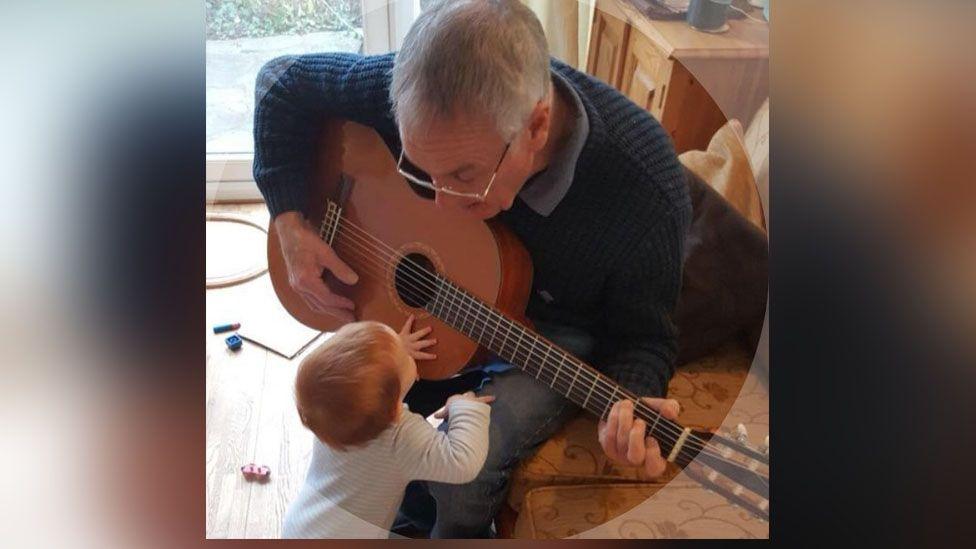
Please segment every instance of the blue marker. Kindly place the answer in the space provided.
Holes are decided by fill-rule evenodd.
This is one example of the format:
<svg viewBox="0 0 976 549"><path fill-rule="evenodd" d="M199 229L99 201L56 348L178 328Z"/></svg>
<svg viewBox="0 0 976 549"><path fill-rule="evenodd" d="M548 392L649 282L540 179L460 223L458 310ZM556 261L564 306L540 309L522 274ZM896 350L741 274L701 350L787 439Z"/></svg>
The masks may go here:
<svg viewBox="0 0 976 549"><path fill-rule="evenodd" d="M216 325L213 328L213 332L216 334L239 329L240 327L240 323L230 323L232 324Z"/></svg>

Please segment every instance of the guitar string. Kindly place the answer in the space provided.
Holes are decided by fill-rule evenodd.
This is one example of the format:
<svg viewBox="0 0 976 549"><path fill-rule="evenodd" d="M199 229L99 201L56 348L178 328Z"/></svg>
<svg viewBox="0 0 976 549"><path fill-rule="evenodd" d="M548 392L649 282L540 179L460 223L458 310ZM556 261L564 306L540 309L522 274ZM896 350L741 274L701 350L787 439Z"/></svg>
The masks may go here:
<svg viewBox="0 0 976 549"><path fill-rule="evenodd" d="M380 240L357 226L346 218L340 218L340 222L344 224L349 228L357 230L364 235L370 237L377 242L385 246L393 252L397 256L403 259L405 263L411 263L417 267L412 274L420 273L429 276L437 276L425 270L410 259L403 256L397 253L391 248ZM593 384L599 382L604 385L598 395L602 397L606 397L607 402L613 400L613 395L620 393L620 389L609 384L597 372L587 373L595 377ZM655 423L654 427L661 424L661 418L667 423L662 424L671 430L670 435L679 437L683 430L681 426L671 423L668 419L663 417L659 412L650 408L646 408L659 417L652 417ZM705 441L693 435L689 435L686 439L686 443L691 442L693 448L701 449L704 448ZM500 319L508 322L511 326L505 326L509 336L512 332L511 328L516 327L506 318L499 315L493 311L489 313L495 313L496 319L496 328L501 325ZM386 266L392 266L392 263L386 259L380 259L379 266L385 271ZM534 357L538 359L534 352L535 345L534 344L527 354L526 359ZM457 312L462 313L464 304L459 300L451 300L460 307ZM545 366L545 359L539 364L540 372L536 377L539 378ZM477 320L488 320L476 310ZM430 281L426 281L428 290L433 291L438 290L430 285ZM369 246L369 242L364 242L360 236L359 243L365 246ZM424 285L425 281L419 280L414 275L414 281ZM517 355L520 345L517 344L513 352ZM570 364L573 364L579 368L583 365L570 361ZM565 360L561 359L560 365L565 365ZM642 402L638 406L646 407L647 405ZM603 407L605 411L609 408L609 404ZM463 291L462 299L468 296ZM606 389L612 389L613 393L606 392ZM667 439L669 443L673 443L674 441ZM554 373L552 377L556 378L557 374ZM351 233L350 236L358 236ZM385 264L381 261L387 260ZM386 254L388 259L390 254ZM634 401L637 399L628 399ZM485 332L483 328L482 334ZM625 394L621 396L629 396ZM445 280L441 279L442 283ZM655 431L652 428L652 433Z"/></svg>
<svg viewBox="0 0 976 549"><path fill-rule="evenodd" d="M643 411L647 416L652 414L658 416L650 418L654 420L651 431L652 435L657 426L661 424L661 419L664 420L663 427L670 429L671 436L679 436L683 431L682 427L663 417L659 412L648 407L645 403L637 401L636 398L627 399L635 402L635 412ZM415 273L408 273L415 275L417 272L427 276L437 276L425 270L410 259L400 255L382 241L356 225L356 224L345 218L340 217L339 221L344 223L348 228L356 230L390 250L394 255L403 259L405 263L413 264ZM595 371L587 374L595 376L594 383L599 382L604 385L601 389L599 396L606 397L607 403L603 408L605 413L609 408L614 396L620 392L620 388L615 387L611 385ZM704 451L706 441L692 434L686 437L686 442L682 449L686 446L693 450ZM501 321L505 321L510 325L505 328L510 336L513 329L519 326L492 310L488 310L489 314L493 314L496 318L496 329L501 325ZM536 345L534 344L527 350L526 357L527 365L531 365L530 359L534 357L538 359L534 352ZM539 373L535 376L539 379L546 366L545 356L538 365ZM472 304L479 305L477 302L473 302L473 298L459 288L454 288L462 294L462 300L466 298L472 300ZM464 304L463 301L451 299L453 303L459 306L458 313L462 313ZM476 320L488 320L475 308L475 313L479 318ZM518 359L518 353L521 345L517 343L513 351ZM551 387L555 386L554 382L558 380L558 370L553 375L553 383ZM575 363L571 359L570 364L574 364L578 368L585 369L581 363ZM360 243L365 247L371 245L360 237ZM437 289L430 286L430 281L427 281L427 290L436 291ZM546 346L550 347L546 354L551 353L554 347L546 343ZM414 281L423 284L424 280L418 280L414 275ZM560 367L565 364L565 359L560 359ZM662 436L669 443L674 443L674 441ZM392 266L392 262L386 259L386 264ZM604 392L607 389L613 389L613 393ZM568 393L572 394L572 384L569 388ZM446 282L454 286L448 281L440 279L441 282ZM385 266L382 262L378 264L384 268ZM349 236L358 236L350 232ZM625 393L621 396L628 396L624 388ZM485 331L483 327L481 334L483 335ZM667 434L667 432L662 429L662 433ZM392 254L386 254L388 258ZM482 343L479 336L479 343ZM649 420L644 419L645 423ZM372 246L375 250L376 246ZM484 308L484 304L480 304Z"/></svg>
<svg viewBox="0 0 976 549"><path fill-rule="evenodd" d="M542 380L541 372L545 372L546 362L538 360L543 354L535 352L535 344L526 353L527 366L531 368L536 367L540 372L536 375L537 379ZM450 302L446 303L447 311L445 316L453 316L459 320L464 316L464 312L462 308L464 302L449 296ZM347 251L352 252L358 252L362 259L371 260L375 266L385 270L390 264L377 263L373 258L364 254L362 250L356 248L353 242L348 243L351 248L347 247ZM583 392L587 390L587 385L584 379L584 383L575 384L571 386L567 386L569 394L575 394L575 392ZM522 345L516 345L512 351L518 359L522 349ZM505 327L507 334L502 340L506 342L513 333L510 328ZM417 290L416 283L424 283L414 278L411 284L413 290ZM564 383L566 381L553 373L553 382L560 381ZM477 318L472 320L487 320L480 312L476 312ZM481 340L486 330L482 330L482 334L477 338L478 344L485 344ZM346 241L336 241L337 247L346 243ZM534 364L529 360L535 358L539 364ZM680 435L680 431L675 431L669 434L676 435ZM594 404L598 404L598 400L594 399ZM429 285L426 290L433 290ZM374 272L370 272L369 274L378 275ZM454 305L459 306L455 311ZM604 393L601 395L605 396L609 393ZM496 328L501 327L500 323ZM588 375L595 375L588 372ZM572 391L574 387L577 391ZM551 386L556 387L555 384ZM554 346L552 349L556 349Z"/></svg>
<svg viewBox="0 0 976 549"><path fill-rule="evenodd" d="M700 443L695 443L695 441L694 440L690 440L686 442L691 442L691 444L686 444L686 445L682 447L681 451L679 451L679 455L682 451L684 451L686 446L689 450L695 450L700 451L704 449L704 445ZM534 351L535 347L535 345L533 345L528 351L526 354L526 358L527 366L531 367L532 365L530 359L534 357L538 360L538 355L535 355ZM670 433L673 437L676 433L679 437L681 435L680 434L683 430L683 428L677 425L670 425L667 423L663 424L668 427L674 427L674 430ZM540 373L535 376L539 379L541 379L540 377L541 373L546 365L545 360L544 360L537 365L540 371L538 372ZM514 349L514 353L516 357L517 359L518 357L519 351L521 347L521 345L517 344ZM555 383L553 383L559 379L554 373L553 378L554 376L553 382L550 386L554 388L555 388ZM670 438L662 436L661 438L668 442L669 443L674 443L675 441L670 439ZM463 306L463 302L456 300L451 299L453 300L451 301L460 306L458 307ZM388 262L384 265L383 263L379 263L380 266L385 268L385 266L391 266L393 264ZM422 273L428 276L432 276L432 273L429 272L423 269ZM573 385L570 385L569 390L567 396L568 396L572 393L572 389ZM371 257L365 254L361 254L364 258L368 258L372 259ZM428 284L427 287L428 290L432 290L434 289L430 287L429 282L431 281L427 281ZM485 318L478 313L480 320L485 320ZM600 381L605 383L606 381L601 378L596 378ZM604 411L606 411L609 407L608 405L603 407ZM724 461L726 461L718 456L713 456L717 459L721 459ZM510 336L511 334L511 330L507 328L506 328L509 334ZM668 434L667 431L663 431L663 428L662 430L662 434ZM462 313L463 312L459 307L458 313ZM355 234L349 233L350 236L356 236ZM653 434L654 433L654 429L652 427L651 433ZM604 392L602 396L606 396L608 394ZM504 320L508 320L503 317L498 317ZM595 372L592 373L598 376L599 376L599 374ZM479 336L478 341L480 343L484 343L480 341L480 337ZM552 349L556 347L551 347L549 351L550 353ZM580 390L582 390L583 385L580 385ZM482 336L484 333L484 328L482 331ZM646 422L648 421L648 420L641 418ZM615 394L620 392L619 391L615 391ZM449 312L454 312L453 310L449 310ZM496 324L499 324L496 318ZM665 421L670 421L665 418L664 417ZM377 263L377 261L373 261L373 263ZM564 360L561 364L565 364ZM640 410L636 410L634 411L640 412ZM352 228L357 228L355 227L349 227ZM366 233L364 234L369 234L362 231L360 231ZM416 281L416 277L414 280ZM612 400L612 397L611 399L608 400ZM443 279L442 282L444 282ZM633 400L635 399L630 399ZM693 437L696 438L698 437ZM701 440L703 439L698 439Z"/></svg>
<svg viewBox="0 0 976 549"><path fill-rule="evenodd" d="M426 284L426 289L433 292L437 290L437 289L431 286L431 281L425 281L416 277L418 272L428 276L433 274L425 270L424 270L411 273L406 273L412 275L413 281L422 285ZM680 433L683 432L683 428L676 426L672 426L665 423L662 428L667 427L672 428L670 435L676 435L680 436ZM526 354L526 359L536 358L538 360L540 355L535 354L536 345L533 344ZM374 263L385 271L386 267L392 266L392 262L387 261L383 263L384 259L379 259L379 262L374 261ZM463 313L463 307L464 303L459 300L453 299L451 305L458 305L459 308L457 312L461 317L460 313ZM364 234L369 235L367 233L347 220L343 220L348 229L357 229ZM537 366L541 369L536 377L541 379L541 373L543 372L546 365L545 356ZM592 372L594 373L586 372L590 375L595 377L593 383L600 382L606 384L606 381L601 378L598 373ZM503 317L499 317L496 313L496 329L502 326L501 325L500 319L508 320ZM481 315L479 311L475 310L476 313L479 318L477 320L484 321L488 319ZM601 389L612 388L616 394L620 392L620 390L614 387L608 385ZM505 328L509 335L513 334L511 328L515 326L506 326ZM516 345L513 351L517 356L521 345ZM601 390L600 396L606 397L612 394ZM547 354L550 354L553 348L547 342L544 345L551 348L546 351ZM559 380L558 373L553 373L553 382ZM668 420L662 416L659 418L653 418L660 426L660 419ZM364 242L362 238L359 238L359 244L364 245L368 245L368 243ZM565 359L560 359L560 367L566 364ZM702 439L695 440L688 437L692 443L702 441ZM586 386L585 383L579 385L581 391ZM350 237L359 236L352 233L348 233ZM462 294L462 299L470 297L465 294ZM403 256L398 256L408 261L413 262L408 258L403 258ZM483 335L486 330L482 329L481 335ZM364 254L361 254L365 258L370 257ZM580 367L580 364L574 364L575 366ZM479 343L482 343L479 336ZM569 388L571 393L572 386ZM702 447L699 443L698 448ZM450 310L449 312L454 312L456 311ZM606 400L612 400L612 397ZM573 364L572 360L569 364ZM354 242L349 244L354 245ZM417 289L415 284L414 289ZM528 363L531 367L531 362ZM608 406L604 408L605 410Z"/></svg>
<svg viewBox="0 0 976 549"><path fill-rule="evenodd" d="M351 252L355 252L369 264L379 268L378 274L370 269L369 273L381 280L386 279L385 275L391 267L395 272L400 272L399 268L395 267L391 257L402 259L404 277L400 280L405 284L410 283L410 290L419 290L420 296L419 302L424 302L423 297L428 294L432 294L439 298L443 294L446 298L447 313L441 312L445 317L453 315L452 323L456 324L461 320L461 330L465 331L465 323L462 318L478 317L472 320L472 330L470 334L465 334L474 339L474 320L482 321L484 325L487 319L483 316L481 309L485 308L484 304L479 308L473 309L473 315L469 312L465 314L465 299L471 300L473 305L479 304L459 288L454 288L455 292L451 293L442 292L442 286L446 281L416 264L413 260L403 256L387 246L394 253L384 256L376 252L377 247L372 245L361 236L352 231L344 232L338 232L338 226L341 219L337 222L337 232L334 239L337 251L340 251L340 246ZM679 451L676 460L683 469L695 459L690 455L690 450L683 446ZM534 344L526 350L526 367L532 366L531 359L533 357L536 345ZM347 221L347 228L358 229L362 234L370 237L381 244L386 244L367 232L355 226L355 224ZM507 334L501 347L504 352L505 348L504 344L512 333L513 323L509 322L506 328ZM541 376L542 371L552 347L551 346L547 354L539 364L539 373L536 377ZM513 350L513 354L518 359L518 352L521 346L521 336ZM484 344L481 340L485 332L484 326L483 328L477 339L479 344ZM496 317L495 327L496 331L502 326L501 321ZM731 464L741 470L745 470L739 464ZM556 382L558 371L553 376L553 382ZM344 236L348 236L348 240L340 239ZM460 295L460 299L455 298L455 294ZM568 391L572 394L572 384ZM435 297L435 309L438 302ZM373 248L371 255L369 247ZM401 290L407 290L402 285ZM704 465L714 470L714 467ZM454 304L458 307L455 312ZM712 452L703 450L708 454ZM561 359L560 366L564 363ZM359 240L353 240L354 236ZM430 278L436 278L436 282ZM446 282L453 287L452 283ZM427 294L423 293L426 288ZM416 268L410 266L415 264ZM495 312L490 310L489 314Z"/></svg>
<svg viewBox="0 0 976 549"><path fill-rule="evenodd" d="M528 363L530 367L537 366L540 372L535 376L542 380L542 373L547 372L552 374L553 381L565 381L557 375L558 370L547 370L547 363L544 359L546 353L551 354L552 350L558 349L553 346L548 351L544 348L538 352L536 350L540 345L532 344L531 346L527 346L525 351L526 359L530 360L534 358L538 364ZM482 321L485 326L491 318L486 318L479 310L473 310L474 315L469 313L465 315L465 306L464 299L470 299L470 297L462 293L460 300L449 296L450 302L446 304L448 314L455 317L461 323L466 324L462 317L470 317L477 316L471 320ZM431 286L431 281L427 280L418 279L416 273L410 273L408 272L404 274L410 275L413 283L413 289L417 289L417 284L425 287L423 289L433 292L437 290ZM592 385L598 381L605 382L597 376L599 375L595 372L587 372L587 376L591 377L591 380L584 379L582 383L572 385L581 391L585 391L587 387L587 380ZM500 332L499 328L503 328L507 333L503 341L507 341L513 333L512 329L514 326L506 326L499 320L504 318L495 314L495 324L494 328ZM374 261L372 262L385 271L393 263L385 263ZM487 330L483 328L480 334L475 338L480 344L484 344L483 338ZM513 347L513 352L516 356L520 355L523 350L520 344ZM596 396L607 396L611 393L601 392ZM673 431L672 434L680 434L681 429ZM429 276L432 274L424 270L424 274ZM544 343L544 347L549 347L549 343ZM364 258L374 259L363 254ZM350 243L352 247L358 243ZM565 359L561 365L566 365ZM595 399L593 403L599 403ZM349 234L351 237L356 235ZM455 310L455 304L458 308Z"/></svg>
<svg viewBox="0 0 976 549"><path fill-rule="evenodd" d="M731 462L730 462L722 457L714 454L710 448L706 448L700 444L688 444L689 441L686 438L686 443L679 451L679 456L683 454L686 451L695 451L699 452L703 451L711 457L738 468L743 469L741 465ZM392 266L392 263L388 262L386 263L378 262L374 257L367 254L362 250L355 248L356 244L355 242L349 242L350 246L353 246L353 250L360 252L360 256L371 261L374 265L379 266L384 271L386 266ZM527 367L532 365L529 360L534 354L536 359L539 355L535 355L532 351L535 349L533 345L533 349L529 349L526 357ZM665 431L661 434L667 434L680 436L680 433L684 430L679 426L674 426L678 429L669 433ZM463 311L460 307L464 305L462 301L452 299L450 300L455 304L459 305L459 308L456 312L460 315ZM672 444L676 441L664 436L660 437L670 444ZM516 344L514 351L513 351L518 359L518 351L521 346ZM545 361L539 363L538 366L541 374L542 369L545 365ZM433 274L425 270L422 273L429 276L433 276ZM350 237L358 236L352 233L348 233ZM428 283L427 290L433 290ZM481 320L485 319L476 311ZM418 279L414 278L414 282L423 282L416 280ZM755 475L756 471L749 471ZM498 317L504 320L508 320L503 317ZM569 393L572 394L571 386ZM607 393L604 393L603 396L607 396ZM359 242L362 243L361 236ZM669 421L666 417L664 421ZM607 406L603 407L606 411ZM512 333L509 329L509 335ZM559 378L554 378L553 382L554 381ZM579 389L582 390L582 384ZM689 456L685 456L691 459L693 459ZM343 235L347 233L341 233L343 234L337 236ZM381 279L384 277L380 276L379 278ZM442 279L441 280L443 282L447 282ZM335 243L340 245L340 242ZM454 312L452 309L450 312ZM377 275L374 273L370 273L372 274ZM416 289L416 287L413 288ZM667 426L667 424L664 425Z"/></svg>
<svg viewBox="0 0 976 549"><path fill-rule="evenodd" d="M678 453L676 460L681 467L684 467L687 463L691 463L698 454L702 453L700 448L696 449L692 443L681 448ZM731 462L720 456L714 454L711 447L702 452L710 457L725 464L735 468L736 470L746 474L755 475L761 480L763 479L755 471L749 471L740 464ZM365 256L359 248L353 247L347 251L354 252L358 252L365 259L372 259L368 256ZM666 436L666 433L656 435L672 444L674 440ZM344 248L343 244L348 244L343 240L336 241L337 249ZM373 270L364 269L365 274L375 275ZM527 360L528 373L531 373L532 363ZM708 465L704 465L706 466L714 469L714 466ZM722 476L729 476L726 472ZM354 246L354 243L350 243L349 246ZM584 388L580 385L580 391ZM568 393L573 394L572 389ZM762 496L762 494L757 493L757 495Z"/></svg>

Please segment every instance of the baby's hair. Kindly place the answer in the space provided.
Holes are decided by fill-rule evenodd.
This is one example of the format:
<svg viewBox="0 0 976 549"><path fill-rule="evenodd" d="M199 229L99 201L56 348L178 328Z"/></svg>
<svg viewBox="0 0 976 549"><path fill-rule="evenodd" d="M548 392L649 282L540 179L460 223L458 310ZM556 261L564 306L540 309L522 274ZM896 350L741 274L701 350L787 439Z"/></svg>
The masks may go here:
<svg viewBox="0 0 976 549"><path fill-rule="evenodd" d="M344 450L350 446L360 446L374 439L395 420L400 405L400 381L396 364L400 357L398 336L389 328L379 322L366 321L346 324L323 344L309 354L301 363L296 376L295 393L296 404L300 419L322 442L338 450Z"/></svg>

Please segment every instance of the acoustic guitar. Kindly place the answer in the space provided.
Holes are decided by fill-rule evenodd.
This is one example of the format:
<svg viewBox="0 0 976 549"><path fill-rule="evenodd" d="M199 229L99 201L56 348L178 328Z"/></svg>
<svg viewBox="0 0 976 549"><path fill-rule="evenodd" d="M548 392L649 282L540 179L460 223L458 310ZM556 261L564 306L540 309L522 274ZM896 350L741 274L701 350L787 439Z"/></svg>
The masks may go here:
<svg viewBox="0 0 976 549"><path fill-rule="evenodd" d="M624 398L635 402L635 415L646 422L648 435L657 439L663 455L706 486L763 520L768 520L768 446L753 449L743 438L690 429L663 417L622 386L535 332L524 315L532 280L532 260L515 235L495 220L484 222L434 206L427 191L408 185L398 172L388 148L372 129L350 122L331 120L325 124L315 163L305 217L318 229L318 233L359 276L358 284L346 285L327 272L322 275L332 290L354 301L356 319L374 320L399 328L412 313L420 324L431 325L438 341L435 360L418 362L419 375L426 379L441 379L452 376L468 364L495 355L523 370L590 413L605 419L612 404ZM268 267L273 286L284 307L299 321L318 330L336 331L343 323L335 317L314 312L289 285L288 274L273 223L268 230Z"/></svg>

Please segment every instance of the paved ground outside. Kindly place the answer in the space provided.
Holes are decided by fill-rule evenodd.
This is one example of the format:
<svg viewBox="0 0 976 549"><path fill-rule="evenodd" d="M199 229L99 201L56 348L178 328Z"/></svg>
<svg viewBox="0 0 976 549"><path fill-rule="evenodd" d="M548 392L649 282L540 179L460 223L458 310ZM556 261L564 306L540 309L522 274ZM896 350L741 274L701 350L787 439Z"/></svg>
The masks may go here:
<svg viewBox="0 0 976 549"><path fill-rule="evenodd" d="M359 36L349 31L330 31L297 36L281 36L261 38L226 40L207 40L206 45L206 63L207 153L224 153L253 152L253 140L252 131L254 100L254 85L257 72L265 62L280 55L333 51L359 52L362 40Z"/></svg>

